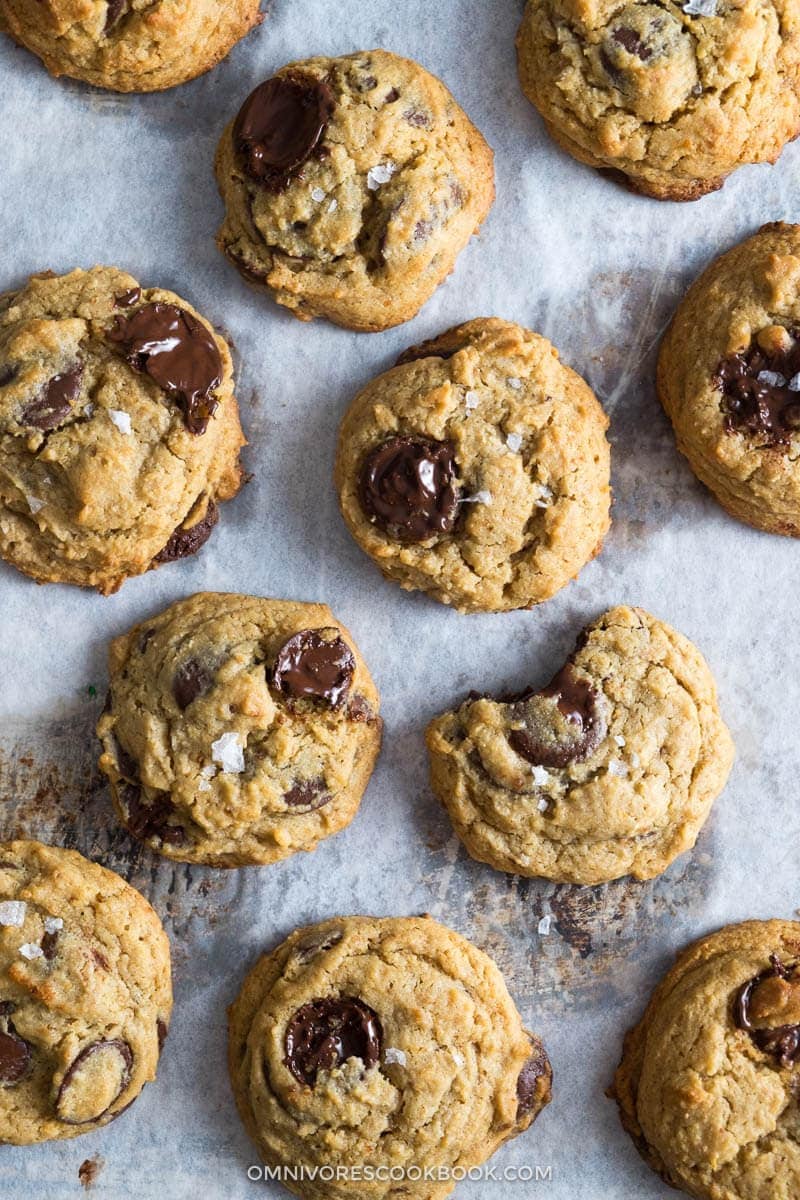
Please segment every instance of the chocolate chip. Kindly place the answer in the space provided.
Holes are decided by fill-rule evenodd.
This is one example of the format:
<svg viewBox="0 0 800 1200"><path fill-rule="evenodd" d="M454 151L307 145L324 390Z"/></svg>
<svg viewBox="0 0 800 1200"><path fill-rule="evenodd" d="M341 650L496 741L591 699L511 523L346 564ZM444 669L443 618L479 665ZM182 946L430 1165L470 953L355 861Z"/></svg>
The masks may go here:
<svg viewBox="0 0 800 1200"><path fill-rule="evenodd" d="M209 501L206 511L202 519L189 527L180 526L174 531L166 545L156 556L154 561L162 564L178 560L195 554L208 540L219 519L218 507L213 501Z"/></svg>
<svg viewBox="0 0 800 1200"><path fill-rule="evenodd" d="M258 86L244 103L234 123L233 136L235 148L248 175L259 184L272 190L282 190L305 161L318 149L334 109L333 93L325 82L299 72L290 72L272 78Z"/></svg>
<svg viewBox="0 0 800 1200"><path fill-rule="evenodd" d="M341 941L343 935L340 931L334 930L323 934L317 933L311 935L297 943L294 950L294 957L302 964L306 964L318 955L330 949Z"/></svg>
<svg viewBox="0 0 800 1200"><path fill-rule="evenodd" d="M162 1051L169 1032L169 1025L162 1019L158 1017L156 1025L158 1048L160 1053Z"/></svg>
<svg viewBox="0 0 800 1200"><path fill-rule="evenodd" d="M607 734L607 719L601 706L599 694L586 679L578 675L572 664L567 664L544 689L524 695L511 705L512 717L522 722L522 728L514 730L509 736L509 743L516 752L533 764L549 768L562 768L585 759L596 750Z"/></svg>
<svg viewBox="0 0 800 1200"><path fill-rule="evenodd" d="M206 693L212 685L213 678L210 672L197 660L193 658L188 660L179 667L173 676L172 687L173 695L178 706L181 710L185 710L198 698Z"/></svg>
<svg viewBox="0 0 800 1200"><path fill-rule="evenodd" d="M623 26L615 30L612 34L613 41L624 48L627 52L645 62L653 56L653 49L647 45L636 31L628 27Z"/></svg>
<svg viewBox="0 0 800 1200"><path fill-rule="evenodd" d="M145 841L157 838L166 845L182 845L187 838L183 826L168 823L176 811L168 794L164 792L158 794L152 801L147 800L140 786L133 784L126 784L119 789L120 801L126 813L126 825L133 836Z"/></svg>
<svg viewBox="0 0 800 1200"><path fill-rule="evenodd" d="M766 445L778 446L788 444L800 418L800 392L790 389L788 385L800 371L800 331L787 331L786 344L765 350L755 339L746 350L722 359L712 377L714 385L723 394L722 407L727 431L757 436Z"/></svg>
<svg viewBox="0 0 800 1200"><path fill-rule="evenodd" d="M460 329L456 328L445 333L436 338L428 340L410 347L399 356L395 365L399 366L431 357L447 360L454 356L458 351L465 348L470 342Z"/></svg>
<svg viewBox="0 0 800 1200"><path fill-rule="evenodd" d="M382 1044L382 1028L377 1014L361 1000L349 997L337 998L330 997L312 1001L295 1012L288 1025L285 1036L285 1064L299 1082L313 1087L320 1071L331 1071L352 1058L360 1059L366 1071L379 1061Z"/></svg>
<svg viewBox="0 0 800 1200"><path fill-rule="evenodd" d="M79 396L84 366L78 361L72 368L52 377L44 386L39 396L24 408L20 417L20 423L44 431L50 431L62 424L72 411L72 404Z"/></svg>
<svg viewBox="0 0 800 1200"><path fill-rule="evenodd" d="M364 696L358 693L353 696L348 705L347 714L351 720L361 723L370 723L376 719L376 714Z"/></svg>
<svg viewBox="0 0 800 1200"><path fill-rule="evenodd" d="M216 341L204 324L186 310L172 304L158 302L143 306L128 316L119 315L107 336L111 342L119 346L128 363L137 371L148 374L160 388L182 408L186 427L192 433L198 435L204 432L218 405L213 393L222 381L222 361Z"/></svg>
<svg viewBox="0 0 800 1200"><path fill-rule="evenodd" d="M396 87L392 87L384 98L384 103L387 104L395 103L400 97L400 93Z"/></svg>
<svg viewBox="0 0 800 1200"><path fill-rule="evenodd" d="M787 968L776 955L771 955L769 967L748 981L739 989L734 1002L734 1019L737 1026L748 1034L759 1049L773 1057L785 1068L792 1067L800 1058L800 1024L786 1024L770 1027L759 1027L755 1025L751 1011L756 992L760 985L771 979L780 979L800 990L800 977L797 963Z"/></svg>
<svg viewBox="0 0 800 1200"><path fill-rule="evenodd" d="M538 1045L523 1067L519 1075L516 1088L518 1101L517 1116L518 1121L537 1111L548 1098L552 1073L548 1057L542 1046Z"/></svg>
<svg viewBox="0 0 800 1200"><path fill-rule="evenodd" d="M421 542L453 530L458 516L460 493L456 483L455 448L451 442L443 442L421 437L393 437L375 448L365 460L360 479L360 499L364 511L380 529L396 540L406 542Z"/></svg>
<svg viewBox="0 0 800 1200"><path fill-rule="evenodd" d="M3 1002L3 1011L0 1016L5 1027L0 1033L0 1085L12 1086L18 1083L28 1074L32 1060L32 1046L18 1035L12 1023L7 1019L15 1006L10 1002Z"/></svg>
<svg viewBox="0 0 800 1200"><path fill-rule="evenodd" d="M125 1091L130 1082L133 1065L133 1053L128 1043L120 1039L95 1041L84 1048L73 1061L65 1073L56 1098L56 1114L62 1122L72 1125L84 1124L98 1120L105 1115Z"/></svg>
<svg viewBox="0 0 800 1200"><path fill-rule="evenodd" d="M40 943L45 960L49 962L54 959L57 949L57 944L59 937L59 931L56 930L51 932L46 932L43 936Z"/></svg>
<svg viewBox="0 0 800 1200"><path fill-rule="evenodd" d="M403 113L403 119L410 125L415 128L430 129L432 124L430 114L421 111L416 109L409 109Z"/></svg>
<svg viewBox="0 0 800 1200"><path fill-rule="evenodd" d="M118 23L129 8L129 0L108 0L106 19L104 29L105 34L108 34Z"/></svg>
<svg viewBox="0 0 800 1200"><path fill-rule="evenodd" d="M325 780L321 778L310 780L297 780L284 795L284 800L289 807L296 808L304 808L311 812L323 807L329 803L332 798L326 787Z"/></svg>
<svg viewBox="0 0 800 1200"><path fill-rule="evenodd" d="M350 648L335 629L303 630L289 638L278 651L273 671L273 684L280 693L293 699L307 699L322 700L332 707L337 707L345 701L355 672L355 658Z"/></svg>
<svg viewBox="0 0 800 1200"><path fill-rule="evenodd" d="M128 308L133 306L138 303L141 298L141 289L137 287L115 295L114 302L116 308Z"/></svg>

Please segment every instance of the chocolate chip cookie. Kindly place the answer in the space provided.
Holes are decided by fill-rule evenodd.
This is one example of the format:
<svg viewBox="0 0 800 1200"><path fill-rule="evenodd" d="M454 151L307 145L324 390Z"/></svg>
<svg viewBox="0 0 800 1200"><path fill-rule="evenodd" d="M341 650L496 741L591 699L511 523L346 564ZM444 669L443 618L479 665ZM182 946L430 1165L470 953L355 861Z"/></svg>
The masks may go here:
<svg viewBox="0 0 800 1200"><path fill-rule="evenodd" d="M658 367L658 391L662 403L673 424L678 445L695 473L731 515L749 524L772 533L800 536L800 261L800 225L770 223L712 263L690 289L680 305L662 344Z"/></svg>
<svg viewBox="0 0 800 1200"><path fill-rule="evenodd" d="M713 803L727 781L734 754L732 740L719 714L715 682L701 654L685 637L642 610L618 606L583 630L572 657L545 686L496 698L473 692L460 707L433 720L427 734L433 788L472 857L504 871L570 883L596 884L628 875L645 880L661 873L680 854L693 846Z"/></svg>
<svg viewBox="0 0 800 1200"><path fill-rule="evenodd" d="M272 1166L303 1164L321 1175L289 1188L309 1200L374 1200L402 1194L420 1200L440 1200L468 1170L484 1162L503 1143L526 1129L549 1101L552 1074L540 1039L526 1032L496 964L472 944L430 918L347 918L334 919L299 930L253 967L229 1013L229 1067L238 1110L265 1163Z"/></svg>
<svg viewBox="0 0 800 1200"><path fill-rule="evenodd" d="M233 388L233 368L227 344L191 306L170 291L142 287L129 275L113 268L99 267L58 277L50 273L33 276L21 290L0 296L0 556L39 582L66 582L113 593L126 578L194 552L207 540L218 518L217 503L233 497L240 487L239 451L244 443Z"/></svg>
<svg viewBox="0 0 800 1200"><path fill-rule="evenodd" d="M482 223L494 199L492 151L441 82L416 63L378 49L338 58L316 58L288 65L253 91L221 138L216 160L217 179L227 211L217 244L247 281L266 291L303 321L319 315L347 328L376 332L412 318L452 270L459 254Z"/></svg>
<svg viewBox="0 0 800 1200"><path fill-rule="evenodd" d="M110 647L110 693L97 730L103 749L99 765L110 779L116 812L131 834L168 858L225 867L276 862L300 850L312 850L320 840L346 827L354 816L378 755L381 738L378 693L351 637L326 606L207 592L181 601L115 640Z"/></svg>
<svg viewBox="0 0 800 1200"><path fill-rule="evenodd" d="M695 1197L711 1200L791 1200L800 1194L800 1142L797 1113L798 1062L800 1058L800 923L773 919L729 926L698 941L683 952L654 993L642 1020L627 1036L612 1092L619 1104L622 1121L646 1161L671 1184Z"/></svg>
<svg viewBox="0 0 800 1200"><path fill-rule="evenodd" d="M341 425L335 475L342 513L355 540L375 561L385 576L409 590L421 589L462 611L499 611L531 607L556 594L598 553L609 524L610 490L606 415L584 379L560 362L555 348L543 337L500 319L477 319L403 353L396 366L367 385L354 400Z"/></svg>
<svg viewBox="0 0 800 1200"><path fill-rule="evenodd" d="M142 895L114 873L72 852L28 840L0 844L0 1141L17 1145L78 1136L110 1123L133 1103L146 1083L154 1079L159 1056L168 1028L172 1005L169 944L159 919Z"/></svg>
<svg viewBox="0 0 800 1200"><path fill-rule="evenodd" d="M521 85L557 142L580 162L620 172L634 190L659 199L692 200L720 187L731 172L743 163L776 162L785 144L800 132L800 5L797 0L675 0L579 5L570 0L528 0L517 40Z"/></svg>
<svg viewBox="0 0 800 1200"><path fill-rule="evenodd" d="M147 92L169 88L189 80L215 66L261 19L258 0L124 0L0 0L0 23L21 44L38 56L53 76L67 75L100 87L122 92Z"/></svg>

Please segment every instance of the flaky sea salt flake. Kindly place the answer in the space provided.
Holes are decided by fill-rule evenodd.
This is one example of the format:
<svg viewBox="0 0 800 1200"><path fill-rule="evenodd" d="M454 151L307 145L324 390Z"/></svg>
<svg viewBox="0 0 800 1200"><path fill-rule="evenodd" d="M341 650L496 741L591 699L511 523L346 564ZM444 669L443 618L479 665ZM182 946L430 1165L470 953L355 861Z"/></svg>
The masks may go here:
<svg viewBox="0 0 800 1200"><path fill-rule="evenodd" d="M338 207L338 202L335 197L331 199L327 212L332 213L336 211Z"/></svg>
<svg viewBox="0 0 800 1200"><path fill-rule="evenodd" d="M367 177L367 185L370 191L376 191L380 186L389 182L396 170L396 165L392 162L388 162L384 164L379 164L369 170Z"/></svg>
<svg viewBox="0 0 800 1200"><path fill-rule="evenodd" d="M63 927L63 919L58 917L45 917L43 921L45 932L49 934L53 934L59 932Z"/></svg>
<svg viewBox="0 0 800 1200"><path fill-rule="evenodd" d="M211 748L213 761L218 764L223 772L235 774L242 773L245 768L244 751L239 739L239 735L234 732L228 732L221 735L219 739L213 742Z"/></svg>
<svg viewBox="0 0 800 1200"><path fill-rule="evenodd" d="M537 803L537 808L539 812L544 813L548 810L549 806L549 801L544 797L540 797Z"/></svg>
<svg viewBox="0 0 800 1200"><path fill-rule="evenodd" d="M627 777L628 773L628 768L626 764L619 759L614 759L609 762L608 769L608 774L622 778Z"/></svg>
<svg viewBox="0 0 800 1200"><path fill-rule="evenodd" d="M521 450L523 440L521 435L517 433L508 433L506 440L506 445L513 453L517 453Z"/></svg>
<svg viewBox="0 0 800 1200"><path fill-rule="evenodd" d="M549 507L553 500L554 494L550 488L542 484L539 488L537 499L534 502L534 506L538 508L545 509Z"/></svg>
<svg viewBox="0 0 800 1200"><path fill-rule="evenodd" d="M491 505L493 501L492 493L489 490L483 489L471 496L461 498L463 503L475 503L485 505Z"/></svg>
<svg viewBox="0 0 800 1200"><path fill-rule="evenodd" d="M792 377L789 381L787 386L790 391L796 392L800 391L800 372Z"/></svg>
<svg viewBox="0 0 800 1200"><path fill-rule="evenodd" d="M389 1065L395 1064L405 1067L407 1060L405 1052L399 1049L392 1047L387 1047L384 1053L384 1064Z"/></svg>
<svg viewBox="0 0 800 1200"><path fill-rule="evenodd" d="M44 953L40 945L32 943L23 943L19 948L20 955L28 960L32 960L43 957Z"/></svg>
<svg viewBox="0 0 800 1200"><path fill-rule="evenodd" d="M683 6L683 12L691 16L715 16L717 11L717 0L688 0Z"/></svg>
<svg viewBox="0 0 800 1200"><path fill-rule="evenodd" d="M480 400L478 393L473 390L468 390L465 395L465 406L468 411L473 411L478 407Z"/></svg>
<svg viewBox="0 0 800 1200"><path fill-rule="evenodd" d="M542 765L534 765L532 768L532 774L534 782L537 786L544 786L551 781L551 775Z"/></svg>
<svg viewBox="0 0 800 1200"><path fill-rule="evenodd" d="M552 917L549 913L541 918L538 924L538 933L542 936L548 936L550 932Z"/></svg>
<svg viewBox="0 0 800 1200"><path fill-rule="evenodd" d="M626 739L621 735L615 735L614 740L618 747L625 747L626 743Z"/></svg>
<svg viewBox="0 0 800 1200"><path fill-rule="evenodd" d="M787 382L785 377L780 373L767 370L759 372L757 377L757 381L767 386L780 388L786 386Z"/></svg>
<svg viewBox="0 0 800 1200"><path fill-rule="evenodd" d="M132 424L130 415L125 411L113 409L109 409L108 412L109 417L118 430L125 435L130 435L132 431Z"/></svg>
<svg viewBox="0 0 800 1200"><path fill-rule="evenodd" d="M26 913L26 903L21 901L5 901L0 903L0 925L19 927L23 925Z"/></svg>
<svg viewBox="0 0 800 1200"><path fill-rule="evenodd" d="M327 193L320 187L315 187L311 189L311 199L320 204L326 197Z"/></svg>
<svg viewBox="0 0 800 1200"><path fill-rule="evenodd" d="M508 386L513 390L521 390L523 385L521 379L514 377L508 377L506 381Z"/></svg>
<svg viewBox="0 0 800 1200"><path fill-rule="evenodd" d="M46 502L34 496L26 495L26 499L30 512L35 515L37 513L44 507Z"/></svg>

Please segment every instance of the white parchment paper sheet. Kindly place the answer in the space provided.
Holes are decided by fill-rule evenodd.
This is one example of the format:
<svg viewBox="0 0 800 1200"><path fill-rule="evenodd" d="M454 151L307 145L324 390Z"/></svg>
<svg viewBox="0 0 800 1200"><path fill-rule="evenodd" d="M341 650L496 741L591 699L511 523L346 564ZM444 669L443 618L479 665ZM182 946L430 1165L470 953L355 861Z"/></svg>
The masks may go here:
<svg viewBox="0 0 800 1200"><path fill-rule="evenodd" d="M61 587L40 588L0 566L0 793L6 834L27 832L80 848L126 875L149 896L166 920L174 951L177 1010L159 1077L122 1121L77 1141L0 1152L0 1196L12 1199L79 1197L78 1165L93 1154L103 1157L93 1194L109 1198L278 1197L281 1188L247 1181L255 1155L236 1117L225 1070L225 1009L254 958L298 924L340 912L434 913L495 955L529 1026L543 1035L555 1067L555 1100L528 1135L502 1149L494 1165L552 1167L549 1183L464 1183L458 1195L485 1200L540 1194L554 1200L654 1200L674 1195L640 1162L605 1096L623 1035L678 946L723 922L753 916L792 916L800 902L797 720L800 697L796 544L750 531L725 516L694 480L678 455L653 391L654 347L683 288L709 259L767 220L798 219L800 146L789 147L777 167L744 168L717 194L685 207L637 198L555 149L518 88L512 44L523 0L273 0L265 23L212 74L164 95L120 97L50 78L28 54L0 38L0 191L2 288L18 285L31 271L107 262L181 293L232 336L241 360L239 389L253 481L223 512L220 527L199 557L128 583L109 599ZM359 815L349 829L316 851L268 869L223 873L169 865L136 848L117 830L93 764L92 726L105 685L105 645L111 636L181 596L204 588L327 601L353 632L384 695L385 750ZM501 315L545 333L597 390L612 417L615 522L602 555L564 592L538 611L466 618L386 583L349 538L338 514L330 477L337 424L354 391L410 344L476 315ZM549 679L584 622L619 601L646 606L696 640L711 662L739 752L734 774L695 850L655 883L583 890L515 880L468 860L427 789L423 733L427 720L471 687L506 688ZM411 324L382 335L355 335L318 323L305 327L247 289L212 244L222 211L211 172L216 139L249 90L287 60L379 46L414 57L444 79L497 151L498 204L449 281ZM538 935L539 918L553 915L549 936Z"/></svg>

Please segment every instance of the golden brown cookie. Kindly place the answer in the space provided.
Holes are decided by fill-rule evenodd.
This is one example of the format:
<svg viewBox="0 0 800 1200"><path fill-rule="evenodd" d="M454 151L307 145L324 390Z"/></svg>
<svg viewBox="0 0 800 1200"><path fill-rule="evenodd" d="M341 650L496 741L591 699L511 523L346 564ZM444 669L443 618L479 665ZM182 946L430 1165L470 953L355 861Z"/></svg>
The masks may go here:
<svg viewBox="0 0 800 1200"><path fill-rule="evenodd" d="M224 133L217 152L216 174L227 211L217 245L246 279L306 321L318 315L351 329L375 332L411 319L453 269L458 255L481 224L494 200L493 157L490 148L441 82L416 63L379 49L338 58L317 58L290 64L255 89Z"/></svg>
<svg viewBox="0 0 800 1200"><path fill-rule="evenodd" d="M113 593L127 577L196 552L211 534L218 517L217 504L234 496L242 483L238 452L244 444L234 392L233 369L228 345L191 306L168 290L140 287L131 276L115 268L99 267L58 277L49 272L32 277L22 289L0 296L0 556L39 582L67 582Z"/></svg>
<svg viewBox="0 0 800 1200"><path fill-rule="evenodd" d="M238 1110L266 1165L278 1167L302 1163L318 1174L288 1187L308 1200L378 1200L402 1194L416 1200L441 1200L469 1170L486 1161L502 1143L526 1130L550 1099L552 1072L540 1039L526 1032L496 964L474 945L430 918L341 917L301 929L254 965L229 1013L229 1067Z"/></svg>
<svg viewBox="0 0 800 1200"><path fill-rule="evenodd" d="M211 69L227 55L233 46L262 20L259 0L121 0L0 0L0 28L38 56L53 76L67 75L100 87L122 92L146 92L165 89L185 82Z"/></svg>
<svg viewBox="0 0 800 1200"><path fill-rule="evenodd" d="M641 609L613 608L584 630L569 661L547 685L510 697L494 698L474 692L460 707L433 720L427 734L433 789L472 856L502 870L569 883L596 884L629 874L644 880L663 872L676 857L692 847L716 797L725 785L733 760L733 742L719 714L715 682L701 654L686 638Z"/></svg>
<svg viewBox="0 0 800 1200"><path fill-rule="evenodd" d="M800 225L770 224L711 263L683 299L662 343L658 367L658 395L673 424L679 449L687 458L694 472L732 516L769 532L800 537Z"/></svg>
<svg viewBox="0 0 800 1200"><path fill-rule="evenodd" d="M692 200L722 186L726 177L742 163L775 162L785 144L800 132L800 3L796 0L677 0L606 3L591 0L528 0L517 41L522 89L541 114L551 135L574 157L588 165L622 172L633 189L659 199Z"/></svg>
<svg viewBox="0 0 800 1200"><path fill-rule="evenodd" d="M610 493L607 418L585 380L560 362L555 348L543 337L500 319L477 319L404 353L394 368L369 383L353 401L341 424L335 474L341 509L351 534L387 576L408 590L421 589L461 611L501 611L534 606L560 591L598 551L609 526Z"/></svg>
<svg viewBox="0 0 800 1200"><path fill-rule="evenodd" d="M624 1124L646 1161L672 1185L701 1200L794 1200L800 1193L800 1143L797 1090L800 1049L800 923L773 919L728 926L687 948L657 988L640 1023L626 1036L623 1056L613 1087Z"/></svg>
<svg viewBox="0 0 800 1200"><path fill-rule="evenodd" d="M147 1082L155 1079L159 1055L168 1030L172 1004L169 943L159 919L142 895L115 874L71 851L46 846L32 840L0 844L0 1142L19 1145L78 1136L107 1125L131 1105Z"/></svg>
<svg viewBox="0 0 800 1200"><path fill-rule="evenodd" d="M131 833L168 858L225 867L276 862L300 850L313 850L319 841L346 827L355 815L379 752L382 728L378 693L350 635L325 606L229 594L205 593L183 600L116 639L110 647L110 694L97 730L103 746L100 767L110 779L117 814Z"/></svg>

